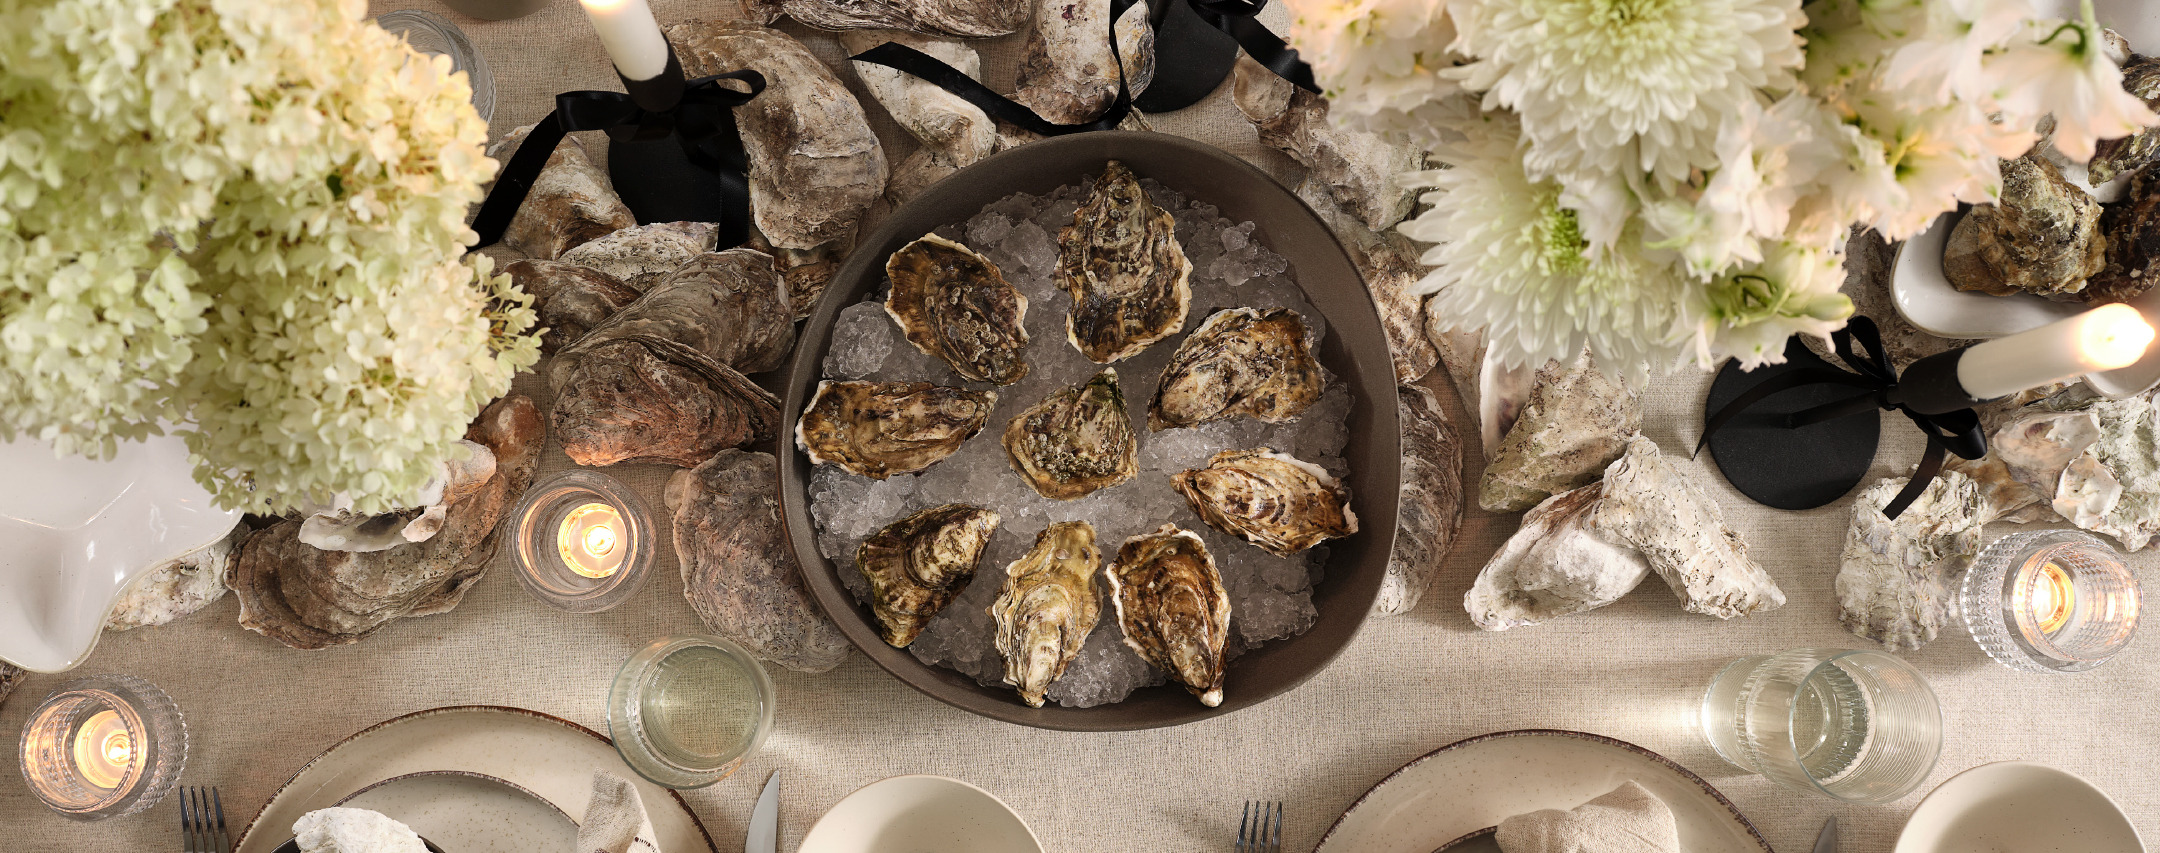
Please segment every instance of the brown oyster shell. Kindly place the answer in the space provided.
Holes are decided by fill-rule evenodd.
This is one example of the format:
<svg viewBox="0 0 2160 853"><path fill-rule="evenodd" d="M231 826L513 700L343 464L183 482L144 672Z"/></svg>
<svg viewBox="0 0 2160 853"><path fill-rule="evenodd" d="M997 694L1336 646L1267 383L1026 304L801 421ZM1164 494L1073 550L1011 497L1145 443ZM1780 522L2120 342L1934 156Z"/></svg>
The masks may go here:
<svg viewBox="0 0 2160 853"><path fill-rule="evenodd" d="M845 660L852 647L809 593L779 516L777 462L771 454L730 449L719 452L696 466L672 474L663 499L672 512L672 541L680 562L685 596L709 630L740 644L760 658L799 672L825 672Z"/></svg>
<svg viewBox="0 0 2160 853"><path fill-rule="evenodd" d="M2089 182L2097 187L2122 175L2134 173L2160 160L2160 133L2148 128L2127 136L2097 141L2088 168ZM2160 59L2132 54L2122 66L2122 88L2143 100L2149 108L2160 109Z"/></svg>
<svg viewBox="0 0 2160 853"><path fill-rule="evenodd" d="M648 224L623 229L593 240L563 253L557 260L594 269L642 293L659 280L700 254L714 251L717 239L717 225L703 222L670 222Z"/></svg>
<svg viewBox="0 0 2160 853"><path fill-rule="evenodd" d="M1010 420L1001 439L1009 460L1027 484L1044 497L1059 500L1074 500L1137 477L1137 440L1114 369L1106 369L1082 385L1061 389Z"/></svg>
<svg viewBox="0 0 2160 853"><path fill-rule="evenodd" d="M585 243L637 224L635 217L614 191L606 174L592 162L579 139L565 135L549 157L502 236L501 243L534 258L553 259ZM519 127L489 149L489 155L505 163L519 149L534 127Z"/></svg>
<svg viewBox="0 0 2160 853"><path fill-rule="evenodd" d="M903 129L923 144L893 168L885 190L885 199L896 207L940 180L998 150L998 127L980 107L934 84L892 68L858 60L850 64L863 85ZM850 55L856 55L889 41L911 47L939 60L972 79L981 80L981 58L974 48L962 41L888 30L858 30L840 33L839 39Z"/></svg>
<svg viewBox="0 0 2160 853"><path fill-rule="evenodd" d="M885 307L911 345L926 354L942 359L965 379L1009 385L1019 382L1029 370L1024 351L1030 339L1023 325L1030 300L1007 281L994 263L964 246L931 233L899 249L887 260L886 269L892 288Z"/></svg>
<svg viewBox="0 0 2160 853"><path fill-rule="evenodd" d="M981 554L1001 521L996 511L965 504L948 504L926 509L889 524L861 542L855 564L870 583L872 609L881 627L880 637L895 648L906 647L918 637L930 621L973 580Z"/></svg>
<svg viewBox="0 0 2160 853"><path fill-rule="evenodd" d="M579 465L602 466L628 461L664 463L687 467L701 463L720 450L772 439L779 429L778 399L734 370L671 340L632 336L574 350L582 356L571 368L555 371L557 396L552 414L553 426L565 453Z"/></svg>
<svg viewBox="0 0 2160 853"><path fill-rule="evenodd" d="M1220 531L1240 537L1273 554L1290 557L1329 539L1352 535L1358 531L1358 518L1350 507L1350 491L1322 467L1264 447L1250 450L1228 450L1217 453L1205 467L1172 474L1173 485L1203 521Z"/></svg>
<svg viewBox="0 0 2160 853"><path fill-rule="evenodd" d="M1130 356L1183 329L1190 306L1190 262L1176 238L1173 215L1153 204L1131 170L1113 159L1093 184L1086 200L1074 213L1074 224L1060 230L1056 280L1074 302L1067 320L1068 340L1091 361L1108 364Z"/></svg>
<svg viewBox="0 0 2160 853"><path fill-rule="evenodd" d="M1111 0L1034 0L1035 15L1012 98L1051 123L1072 124L1096 120L1114 101L1120 82L1120 63L1113 60L1107 33L1111 32ZM1125 84L1134 95L1145 91L1155 74L1155 38L1146 3L1136 3L1116 22L1115 31ZM1017 7L1022 0L1009 0Z"/></svg>
<svg viewBox="0 0 2160 853"><path fill-rule="evenodd" d="M573 367L585 347L638 335L670 340L745 374L774 370L784 364L796 338L792 309L770 256L751 249L738 248L722 252L698 254L656 282L641 297L594 326L590 332L550 364L551 376Z"/></svg>
<svg viewBox="0 0 2160 853"><path fill-rule="evenodd" d="M0 662L0 705L4 705L8 696L20 683L26 675L26 671L5 662Z"/></svg>
<svg viewBox="0 0 2160 853"><path fill-rule="evenodd" d="M1006 663L1005 683L1014 687L1030 707L1043 707L1047 691L1078 655L1100 618L1100 601L1093 584L1101 559L1093 526L1083 520L1051 524L1041 532L1028 552L1007 567L1000 594L989 609L995 623L994 643Z"/></svg>
<svg viewBox="0 0 2160 853"><path fill-rule="evenodd" d="M539 323L545 330L540 337L542 354L552 355L574 343L602 321L637 299L639 291L598 270L570 263L540 259L513 261L503 269L520 289L532 296Z"/></svg>
<svg viewBox="0 0 2160 853"><path fill-rule="evenodd" d="M2106 267L2089 280L2081 295L2086 301L2096 303L2127 302L2149 291L2160 277L2160 179L2150 167L2136 173L2131 182L2129 191L2121 201L2107 206L2101 216L2105 245ZM2160 135L2149 130L2139 134L2139 139L2151 135L2155 140L2155 147L2160 149Z"/></svg>
<svg viewBox="0 0 2160 853"><path fill-rule="evenodd" d="M1210 708L1222 702L1225 674L1224 654L1232 608L1211 555L1198 535L1166 523L1156 532L1126 539L1106 574L1126 644L1146 660L1169 673Z"/></svg>
<svg viewBox="0 0 2160 853"><path fill-rule="evenodd" d="M2056 165L2042 156L2038 145L2031 153L2001 163L2002 189L1997 204L1975 205L1953 228L1947 240L1942 261L1945 276L1957 289L2000 295L2027 292L2053 299L2075 299L2089 277L2105 268L2106 242L2099 229L2101 206L2086 191L2065 179Z"/></svg>
<svg viewBox="0 0 2160 853"><path fill-rule="evenodd" d="M996 393L933 385L923 382L827 381L822 381L796 427L796 442L814 464L833 464L855 475L876 479L921 471L949 456L984 427L996 403Z"/></svg>
<svg viewBox="0 0 2160 853"><path fill-rule="evenodd" d="M825 30L890 29L966 38L984 38L1011 34L1028 22L1028 6L1016 0L779 0L788 16L807 26Z"/></svg>
<svg viewBox="0 0 2160 853"><path fill-rule="evenodd" d="M1149 427L1155 430L1190 426L1242 415L1273 423L1291 422L1320 398L1326 376L1308 348L1303 320L1292 310L1281 308L1258 309L1246 307L1217 311L1181 343L1166 367L1149 410Z"/></svg>

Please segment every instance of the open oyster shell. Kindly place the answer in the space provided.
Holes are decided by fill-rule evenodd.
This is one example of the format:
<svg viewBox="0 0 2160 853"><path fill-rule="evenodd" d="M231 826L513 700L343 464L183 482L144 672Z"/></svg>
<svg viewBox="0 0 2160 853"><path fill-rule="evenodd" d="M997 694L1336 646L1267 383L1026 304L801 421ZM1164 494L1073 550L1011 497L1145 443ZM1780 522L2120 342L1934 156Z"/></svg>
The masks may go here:
<svg viewBox="0 0 2160 853"><path fill-rule="evenodd" d="M1039 495L1056 500L1073 500L1132 479L1137 475L1137 440L1114 369L1105 369L1083 385L1061 389L1009 421L1001 440L1014 469Z"/></svg>
<svg viewBox="0 0 2160 853"><path fill-rule="evenodd" d="M1154 533L1126 539L1106 575L1126 644L1147 661L1167 671L1210 708L1222 702L1225 671L1224 653L1231 613L1230 601L1210 553L1199 535L1166 523Z"/></svg>
<svg viewBox="0 0 2160 853"><path fill-rule="evenodd" d="M1130 356L1183 329L1190 304L1190 263L1174 234L1175 224L1172 214L1155 206L1130 170L1118 161L1110 161L1074 215L1074 224L1060 230L1056 280L1073 300L1067 323L1069 341L1091 361L1108 364Z"/></svg>
<svg viewBox="0 0 2160 853"><path fill-rule="evenodd" d="M923 382L827 381L822 381L796 427L796 441L814 464L830 463L859 476L877 479L920 471L949 456L983 428L995 404L997 393L933 385Z"/></svg>
<svg viewBox="0 0 2160 853"><path fill-rule="evenodd" d="M889 258L885 269L893 286L885 308L911 344L926 354L942 359L965 379L1008 385L1018 382L1029 372L1024 353L1029 337L1023 326L1029 302L1026 296L1006 281L994 263L963 245L931 233L903 247Z"/></svg>
<svg viewBox="0 0 2160 853"><path fill-rule="evenodd" d="M1291 421L1318 400L1324 390L1325 374L1307 346L1305 322L1293 311L1283 308L1259 309L1245 307L1217 311L1183 341L1168 362L1149 410L1149 427L1155 430L1193 426L1242 414L1275 424Z"/></svg>
<svg viewBox="0 0 2160 853"><path fill-rule="evenodd" d="M108 613L104 628L109 631L126 631L137 627L160 626L196 612L222 598L227 592L224 577L239 546L252 531L244 524L236 524L233 530L217 542L160 564L130 583Z"/></svg>
<svg viewBox="0 0 2160 853"><path fill-rule="evenodd" d="M1350 492L1322 467L1264 448L1249 450L1229 450L1215 454L1206 467L1173 474L1173 484L1204 522L1217 529L1240 537L1276 555L1287 556L1302 552L1325 540L1356 534L1359 521L1349 505Z"/></svg>
<svg viewBox="0 0 2160 853"><path fill-rule="evenodd" d="M948 504L924 509L880 529L861 543L856 554L856 566L870 582L873 612L881 627L881 638L894 647L906 647L918 637L931 618L947 606L974 577L979 557L1002 519L996 511L965 504Z"/></svg>
<svg viewBox="0 0 2160 853"><path fill-rule="evenodd" d="M1093 581L1102 560L1093 526L1084 521L1067 521L1046 526L1027 553L1008 566L1000 594L989 609L996 624L994 642L1006 665L1005 683L1015 687L1028 706L1042 707L1046 692L1077 656L1100 618L1100 603Z"/></svg>

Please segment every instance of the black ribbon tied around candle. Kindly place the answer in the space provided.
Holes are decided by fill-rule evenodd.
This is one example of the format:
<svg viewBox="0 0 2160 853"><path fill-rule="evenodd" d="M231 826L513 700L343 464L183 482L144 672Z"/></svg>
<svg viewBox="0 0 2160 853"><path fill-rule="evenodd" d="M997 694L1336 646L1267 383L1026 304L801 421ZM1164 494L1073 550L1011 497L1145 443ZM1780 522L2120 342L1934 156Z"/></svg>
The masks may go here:
<svg viewBox="0 0 2160 853"><path fill-rule="evenodd" d="M766 87L765 77L753 70L743 70L689 80L679 103L671 109L656 113L636 106L629 94L609 91L574 91L556 95L556 109L536 125L507 163L472 225L481 237L475 249L498 243L557 145L569 131L601 130L617 140L652 140L674 135L690 163L719 177L725 217L719 224L718 245L726 249L748 241L751 216L747 176L749 164L732 108L748 103ZM720 84L722 80L744 83L748 91L739 91Z"/></svg>
<svg viewBox="0 0 2160 853"><path fill-rule="evenodd" d="M1812 368L1796 370L1771 378L1744 392L1709 417L1696 450L1698 454L1720 428L1754 404L1780 392L1811 385L1842 385L1862 390L1858 395L1794 413L1786 426L1795 428L1839 418L1887 410L1901 411L1927 435L1927 449L1909 481L1882 511L1887 518L1895 519L1918 498L1939 474L1948 452L1973 461L1984 457L1988 447L1976 413L1970 408L1938 414L1923 414L1904 402L1897 371L1891 367L1872 319L1857 315L1831 337L1836 356L1854 371L1850 373L1834 369Z"/></svg>
<svg viewBox="0 0 2160 853"><path fill-rule="evenodd" d="M1322 93L1315 80L1310 66L1299 57L1298 52L1256 20L1266 5L1266 0L1188 0L1193 9L1206 21L1234 38L1247 54L1272 72L1298 87L1316 94Z"/></svg>

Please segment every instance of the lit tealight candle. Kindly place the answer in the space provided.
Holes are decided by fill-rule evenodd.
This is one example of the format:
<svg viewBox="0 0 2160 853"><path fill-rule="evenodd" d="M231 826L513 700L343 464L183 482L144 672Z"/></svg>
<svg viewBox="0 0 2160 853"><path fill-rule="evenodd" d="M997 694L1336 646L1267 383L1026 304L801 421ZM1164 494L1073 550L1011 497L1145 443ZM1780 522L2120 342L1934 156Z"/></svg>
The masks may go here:
<svg viewBox="0 0 2160 853"><path fill-rule="evenodd" d="M624 78L633 81L651 80L661 75L666 68L670 51L665 37L645 0L581 0L582 5L613 63Z"/></svg>
<svg viewBox="0 0 2160 853"><path fill-rule="evenodd" d="M94 787L108 790L120 787L130 771L135 754L133 738L120 714L116 710L107 709L96 713L85 720L78 730L73 743L73 760L83 781Z"/></svg>
<svg viewBox="0 0 2160 853"><path fill-rule="evenodd" d="M557 539L558 550L566 566L578 575L595 579L611 577L619 570L630 548L621 539L624 528L623 517L615 507L603 503L593 502L578 506L565 515L559 527Z"/></svg>
<svg viewBox="0 0 2160 853"><path fill-rule="evenodd" d="M2111 304L2028 331L1978 344L1964 351L1955 368L1959 384L1975 401L1992 399L2088 373L2118 369L2138 362L2154 339L2155 330L2136 309L2120 304Z"/></svg>
<svg viewBox="0 0 2160 853"><path fill-rule="evenodd" d="M2041 633L2051 635L2060 630L2069 620L2076 601L2076 590L2069 573L2051 560L2034 573L2027 599L2027 606L2034 624Z"/></svg>

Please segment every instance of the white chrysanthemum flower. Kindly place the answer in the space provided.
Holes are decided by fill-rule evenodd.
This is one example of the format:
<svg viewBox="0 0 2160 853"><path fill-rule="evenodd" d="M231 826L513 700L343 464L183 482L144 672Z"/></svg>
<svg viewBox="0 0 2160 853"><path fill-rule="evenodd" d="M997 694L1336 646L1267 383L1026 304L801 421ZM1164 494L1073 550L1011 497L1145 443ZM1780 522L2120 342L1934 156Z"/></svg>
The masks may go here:
<svg viewBox="0 0 2160 853"><path fill-rule="evenodd" d="M1345 126L1375 132L1405 135L1426 145L1440 140L1435 134L1451 120L1443 101L1460 90L1460 84L1440 73L1457 63L1448 46L1456 39L1447 0L1287 0L1292 17L1288 40L1311 66L1330 103L1330 117Z"/></svg>
<svg viewBox="0 0 2160 853"><path fill-rule="evenodd" d="M1952 98L1979 101L1990 96L1990 79L1982 67L1985 56L2025 31L2026 19L2035 13L2030 0L1937 0L1925 6L1924 23L1910 40L1895 49L1884 74L1885 85L1902 90L1932 91L1935 102L1947 102Z"/></svg>
<svg viewBox="0 0 2160 853"><path fill-rule="evenodd" d="M1842 326L1854 309L1850 300L1840 292L1843 278L1839 255L1782 241L1767 244L1762 262L1730 269L1698 290L1693 343L1697 364L1707 369L1726 356L1737 359L1745 370L1766 363L1782 363L1787 339L1796 333L1825 337Z"/></svg>
<svg viewBox="0 0 2160 853"><path fill-rule="evenodd" d="M1484 0L1453 10L1459 37L1455 48L1473 60L1452 72L1471 90L1485 92L1485 108L1508 107L1519 114L1530 145L1525 158L1530 175L1542 178L1641 171L1669 184L1687 181L1692 170L1713 168L1719 117L1765 88L1788 88L1803 58L1797 30L1804 22L1799 0Z"/></svg>
<svg viewBox="0 0 2160 853"><path fill-rule="evenodd" d="M2142 100L2123 90L2121 70L2105 55L2103 39L2090 0L2082 0L2082 19L2069 21L2033 21L2030 39L2019 40L1985 64L1997 88L1996 102L2008 114L2035 117L2052 112L2057 122L2052 145L2076 163L2090 160L2097 140L2127 136L2160 121Z"/></svg>

